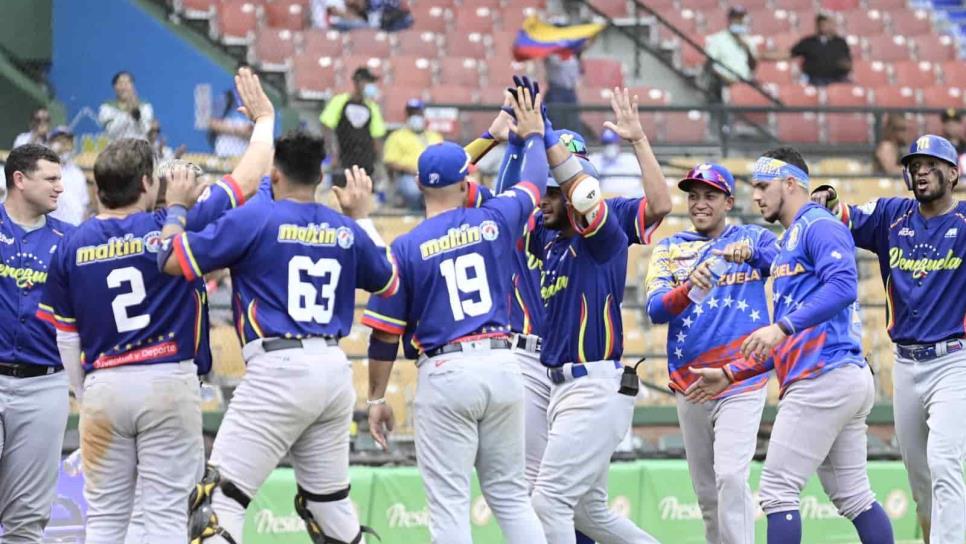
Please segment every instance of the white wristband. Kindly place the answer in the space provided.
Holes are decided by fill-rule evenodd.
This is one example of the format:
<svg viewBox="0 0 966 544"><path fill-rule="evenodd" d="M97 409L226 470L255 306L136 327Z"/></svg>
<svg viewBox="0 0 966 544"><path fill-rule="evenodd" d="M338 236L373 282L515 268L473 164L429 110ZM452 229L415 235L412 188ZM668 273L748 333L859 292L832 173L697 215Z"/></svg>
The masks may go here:
<svg viewBox="0 0 966 544"><path fill-rule="evenodd" d="M367 406L379 405L383 405L387 403L385 397L382 397L378 399L367 400L366 402Z"/></svg>
<svg viewBox="0 0 966 544"><path fill-rule="evenodd" d="M270 145L274 145L274 116L264 116L256 119L250 140L250 143L266 143Z"/></svg>

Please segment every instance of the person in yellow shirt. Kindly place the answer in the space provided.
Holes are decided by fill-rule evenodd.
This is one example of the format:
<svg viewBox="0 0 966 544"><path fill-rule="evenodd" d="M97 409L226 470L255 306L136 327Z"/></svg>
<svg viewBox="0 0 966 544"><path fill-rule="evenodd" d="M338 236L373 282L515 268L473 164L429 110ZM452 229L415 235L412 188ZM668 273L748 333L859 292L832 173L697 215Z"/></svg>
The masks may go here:
<svg viewBox="0 0 966 544"><path fill-rule="evenodd" d="M444 138L438 132L427 130L423 102L419 99L411 99L405 104L406 122L405 126L392 132L387 138L384 149L384 164L394 184L398 198L403 206L410 210L419 211L423 208L422 196L416 179L417 161L420 154L430 145L442 142Z"/></svg>

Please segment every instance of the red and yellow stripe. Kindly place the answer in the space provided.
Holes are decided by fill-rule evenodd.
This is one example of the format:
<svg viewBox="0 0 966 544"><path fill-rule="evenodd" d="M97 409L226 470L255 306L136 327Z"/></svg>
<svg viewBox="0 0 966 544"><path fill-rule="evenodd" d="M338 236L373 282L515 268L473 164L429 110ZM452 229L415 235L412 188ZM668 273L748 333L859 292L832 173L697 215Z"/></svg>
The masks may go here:
<svg viewBox="0 0 966 544"><path fill-rule="evenodd" d="M191 250L187 237L187 233L183 233L174 237L173 242L173 249L184 277L190 281L202 276L203 274Z"/></svg>
<svg viewBox="0 0 966 544"><path fill-rule="evenodd" d="M397 263L388 246L386 249L386 255L391 267L391 275L385 286L381 289L373 293L373 294L385 297L393 296L398 291L399 283L399 276Z"/></svg>
<svg viewBox="0 0 966 544"><path fill-rule="evenodd" d="M198 291L194 291L194 295L196 306L195 324L194 333L194 352L197 356L199 350L202 333L203 315L204 301L206 294L199 293Z"/></svg>
<svg viewBox="0 0 966 544"><path fill-rule="evenodd" d="M522 181L513 186L514 189L520 189L526 192L527 195L530 196L533 206L536 207L539 202L540 198L540 194L536 186L532 182L526 181Z"/></svg>
<svg viewBox="0 0 966 544"><path fill-rule="evenodd" d="M603 313L604 323L604 353L602 360L610 359L614 351L615 338L614 331L615 330L611 314L611 308L613 300L613 296L609 294L606 298L605 301Z"/></svg>
<svg viewBox="0 0 966 544"><path fill-rule="evenodd" d="M244 333L245 323L245 315L240 297L235 293L235 307L236 311L234 311L236 332L240 341L245 344L245 337Z"/></svg>
<svg viewBox="0 0 966 544"><path fill-rule="evenodd" d="M594 221L584 229L577 232L584 238L588 238L592 237L598 233L606 222L609 215L609 206L603 201L598 204L598 212Z"/></svg>
<svg viewBox="0 0 966 544"><path fill-rule="evenodd" d="M395 318L383 315L368 309L366 309L361 320L362 324L374 329L391 334L397 335L401 335L405 332L406 322Z"/></svg>
<svg viewBox="0 0 966 544"><path fill-rule="evenodd" d="M51 306L43 304L39 304L38 309L35 314L36 317L53 325L58 330L65 332L77 332L76 319L58 315Z"/></svg>
<svg viewBox="0 0 966 544"><path fill-rule="evenodd" d="M895 323L895 317L894 312L895 308L894 301L893 288L891 280L891 273L886 280L886 295L887 331L891 332Z"/></svg>
<svg viewBox="0 0 966 544"><path fill-rule="evenodd" d="M233 209L245 203L245 196L241 188L234 178L230 174L225 176L220 180L215 183L215 185L221 187L226 193Z"/></svg>
<svg viewBox="0 0 966 544"><path fill-rule="evenodd" d="M514 292L516 300L523 313L523 334L532 334L532 323L529 312L519 290L514 283Z"/></svg>
<svg viewBox="0 0 966 544"><path fill-rule="evenodd" d="M257 310L256 301L252 300L248 306L247 314L249 323L253 331L259 338L263 338L265 335L260 327L257 322Z"/></svg>
<svg viewBox="0 0 966 544"><path fill-rule="evenodd" d="M586 296L582 294L581 298L580 321L578 341L578 362L582 363L587 362L584 345L585 336L588 319L588 306Z"/></svg>

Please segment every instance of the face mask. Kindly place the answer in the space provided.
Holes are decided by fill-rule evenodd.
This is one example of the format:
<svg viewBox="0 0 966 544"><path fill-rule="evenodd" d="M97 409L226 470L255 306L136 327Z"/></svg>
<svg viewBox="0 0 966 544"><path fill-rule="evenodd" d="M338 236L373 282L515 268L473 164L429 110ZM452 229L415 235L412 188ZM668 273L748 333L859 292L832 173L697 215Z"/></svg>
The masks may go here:
<svg viewBox="0 0 966 544"><path fill-rule="evenodd" d="M410 129L415 132L420 132L424 130L425 126L425 118L420 115L413 115L408 117L407 124Z"/></svg>
<svg viewBox="0 0 966 544"><path fill-rule="evenodd" d="M733 24L729 26L729 31L737 35L741 35L747 33L748 29L747 25L741 24Z"/></svg>
<svg viewBox="0 0 966 544"><path fill-rule="evenodd" d="M379 90L377 86L373 83L368 83L364 86L363 93L364 97L371 100L376 100L379 96Z"/></svg>
<svg viewBox="0 0 966 544"><path fill-rule="evenodd" d="M620 153L620 149L618 144L608 144L604 146L603 153L604 156L609 159L613 159L617 157Z"/></svg>

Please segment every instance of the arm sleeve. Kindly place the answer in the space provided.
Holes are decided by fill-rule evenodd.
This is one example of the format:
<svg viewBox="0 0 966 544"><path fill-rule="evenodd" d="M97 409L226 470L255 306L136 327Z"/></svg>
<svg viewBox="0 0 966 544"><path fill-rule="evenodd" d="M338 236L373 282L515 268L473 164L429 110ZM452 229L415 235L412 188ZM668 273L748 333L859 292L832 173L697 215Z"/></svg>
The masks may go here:
<svg viewBox="0 0 966 544"><path fill-rule="evenodd" d="M386 130L385 123L382 116L380 107L375 102L369 102L368 104L371 114L370 126L369 127L370 135L374 138L381 138L385 137L387 131Z"/></svg>
<svg viewBox="0 0 966 544"><path fill-rule="evenodd" d="M357 285L361 288L374 294L386 297L391 296L398 290L399 280L398 268L390 250L385 247L379 247L363 229L356 224L352 224L355 242L354 246L358 255L357 278Z"/></svg>
<svg viewBox="0 0 966 544"><path fill-rule="evenodd" d="M855 247L847 230L830 219L817 221L810 226L804 236L805 248L814 265L815 272L820 280L820 288L803 301L803 306L780 319L789 327L793 334L826 321L855 301L858 293L858 279L855 261Z"/></svg>
<svg viewBox="0 0 966 544"><path fill-rule="evenodd" d="M769 230L762 228L754 246L754 254L749 264L760 271L765 276L770 275L771 266L779 251L777 236Z"/></svg>
<svg viewBox="0 0 966 544"><path fill-rule="evenodd" d="M85 373L81 361L81 342L78 332L68 332L57 329L56 336L57 346L61 361L67 374L71 388L74 392L75 396L79 403L83 401L83 386Z"/></svg>
<svg viewBox="0 0 966 544"><path fill-rule="evenodd" d="M521 170L523 155L521 146L508 143L494 182L495 189L498 193L508 189L520 181Z"/></svg>
<svg viewBox="0 0 966 544"><path fill-rule="evenodd" d="M645 245L650 244L653 233L660 226L661 220L649 225L646 210L648 202L646 198L611 198L608 202L628 240L628 244L636 244Z"/></svg>
<svg viewBox="0 0 966 544"><path fill-rule="evenodd" d="M479 137L472 141L464 147L470 157L473 164L477 163L493 149L497 146L499 142L492 138Z"/></svg>
<svg viewBox="0 0 966 544"><path fill-rule="evenodd" d="M320 120L321 124L330 129L335 129L338 125L342 111L348 99L348 94L341 94L335 96L327 103L320 116Z"/></svg>
<svg viewBox="0 0 966 544"><path fill-rule="evenodd" d="M686 296L690 288L687 283L676 285L669 266L669 242L663 241L654 247L651 255L645 285L647 296L647 313L652 322L656 324L666 323L682 312L690 303L690 299Z"/></svg>
<svg viewBox="0 0 966 544"><path fill-rule="evenodd" d="M69 273L67 269L68 262L66 245L62 243L55 253L48 271L48 276L44 286L43 294L36 313L36 317L53 325L57 330L72 333L77 333L77 325L74 311L69 295Z"/></svg>
<svg viewBox="0 0 966 544"><path fill-rule="evenodd" d="M748 359L742 358L737 361L725 366L724 370L731 380L733 382L743 381L758 375L766 373L774 369L774 357L769 357L763 362L753 359Z"/></svg>
<svg viewBox="0 0 966 544"><path fill-rule="evenodd" d="M509 189L502 192L499 196L484 203L482 207L491 209L497 213L512 233L522 233L528 219L538 204L541 197L545 190L549 169L542 135L531 135L526 141L523 152L524 157L521 169L521 181Z"/></svg>
<svg viewBox="0 0 966 544"><path fill-rule="evenodd" d="M583 228L574 227L578 234L588 242L585 246L596 262L601 263L609 261L613 256L627 246L628 239L614 213L606 201L601 201L599 205L599 209L596 217L593 222Z"/></svg>
<svg viewBox="0 0 966 544"><path fill-rule="evenodd" d="M184 277L189 280L193 280L211 271L229 267L243 257L248 249L255 241L261 229L265 214L259 213L263 211L267 214L268 210L261 210L268 205L250 205L228 213L199 232L184 232L172 238L172 248Z"/></svg>
<svg viewBox="0 0 966 544"><path fill-rule="evenodd" d="M239 207L245 203L244 193L239 185L229 174L205 189L195 205L189 210L186 225L186 231L199 231L220 217L227 211Z"/></svg>
<svg viewBox="0 0 966 544"><path fill-rule="evenodd" d="M396 291L391 296L379 297L370 297L360 323L373 329L392 334L402 336L406 331L409 308L409 289L405 281L400 281ZM400 268L405 268L404 254L399 243L394 243L392 249L394 259L400 264Z"/></svg>

